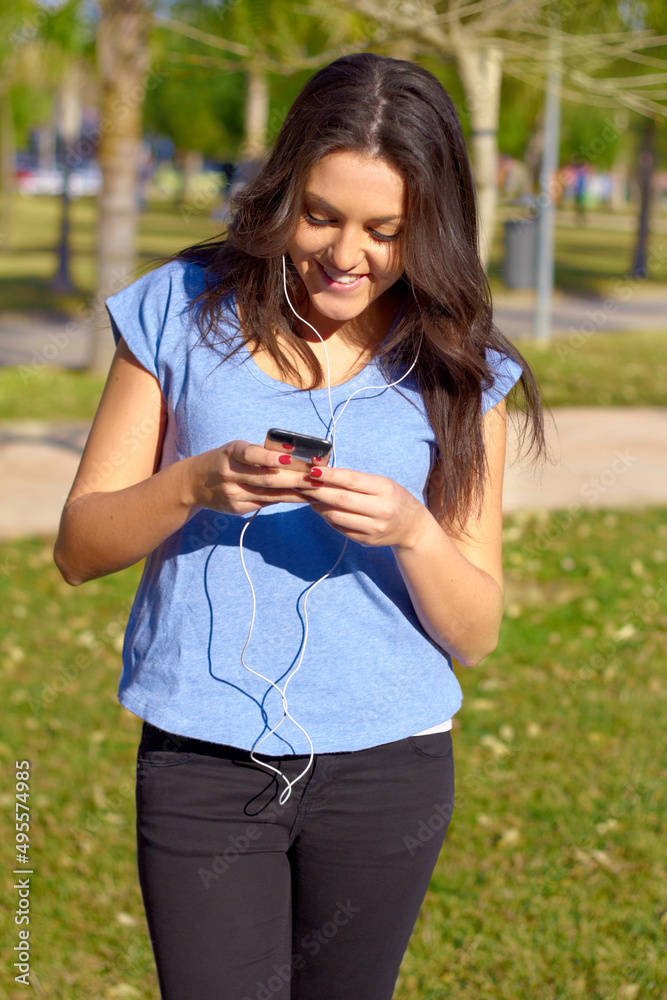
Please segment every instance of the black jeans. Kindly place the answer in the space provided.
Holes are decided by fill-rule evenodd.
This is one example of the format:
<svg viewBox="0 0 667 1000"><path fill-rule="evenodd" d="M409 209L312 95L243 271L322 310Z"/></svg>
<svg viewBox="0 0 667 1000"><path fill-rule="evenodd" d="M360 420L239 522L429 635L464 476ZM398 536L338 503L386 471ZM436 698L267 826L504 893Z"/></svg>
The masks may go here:
<svg viewBox="0 0 667 1000"><path fill-rule="evenodd" d="M137 762L137 823L139 876L163 1000L390 1000L405 951L451 818L454 800L454 767L450 732L408 738L357 752L316 755L311 770L294 788L285 806L277 802L284 783L253 761L245 750L178 737L145 723ZM308 757L259 757L293 778L305 767Z"/></svg>

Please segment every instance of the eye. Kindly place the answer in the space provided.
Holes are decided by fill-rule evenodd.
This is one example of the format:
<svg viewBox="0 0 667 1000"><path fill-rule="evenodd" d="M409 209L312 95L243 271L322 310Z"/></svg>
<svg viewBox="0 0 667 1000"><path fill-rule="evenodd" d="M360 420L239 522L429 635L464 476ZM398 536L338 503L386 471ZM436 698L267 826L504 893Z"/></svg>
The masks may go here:
<svg viewBox="0 0 667 1000"><path fill-rule="evenodd" d="M304 217L307 223L311 225L321 227L335 224L337 220L321 219L315 219L308 211L304 211ZM372 239L383 243L395 241L399 238L401 232L390 235L383 235L374 230L370 229L368 231Z"/></svg>
<svg viewBox="0 0 667 1000"><path fill-rule="evenodd" d="M389 242L397 240L400 235L400 232L395 234L389 235L384 235L380 234L373 230L369 230L369 232L373 238L381 242Z"/></svg>
<svg viewBox="0 0 667 1000"><path fill-rule="evenodd" d="M319 226L324 226L329 225L334 223L334 220L322 219L317 219L312 216L309 212L305 211L304 216L307 222L312 225Z"/></svg>

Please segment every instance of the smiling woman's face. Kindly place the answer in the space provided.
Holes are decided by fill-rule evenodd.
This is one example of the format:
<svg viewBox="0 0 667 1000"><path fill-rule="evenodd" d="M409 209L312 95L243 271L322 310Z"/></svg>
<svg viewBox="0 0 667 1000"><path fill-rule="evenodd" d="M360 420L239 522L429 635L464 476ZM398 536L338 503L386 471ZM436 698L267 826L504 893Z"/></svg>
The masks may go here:
<svg viewBox="0 0 667 1000"><path fill-rule="evenodd" d="M347 150L326 155L311 171L306 182L301 218L288 248L292 260L307 289L310 305L306 318L321 332L337 328L358 317L399 279L402 273L400 234L405 224L406 206L406 185L399 172L386 161Z"/></svg>

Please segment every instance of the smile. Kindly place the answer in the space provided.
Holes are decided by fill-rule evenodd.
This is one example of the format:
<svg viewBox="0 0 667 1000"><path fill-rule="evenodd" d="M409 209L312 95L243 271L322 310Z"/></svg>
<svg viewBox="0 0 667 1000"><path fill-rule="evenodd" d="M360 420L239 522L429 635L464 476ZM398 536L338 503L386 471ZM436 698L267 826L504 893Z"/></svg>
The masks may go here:
<svg viewBox="0 0 667 1000"><path fill-rule="evenodd" d="M317 260L317 265L327 285L339 289L351 290L357 288L368 277L366 274L356 275L336 275L329 271Z"/></svg>

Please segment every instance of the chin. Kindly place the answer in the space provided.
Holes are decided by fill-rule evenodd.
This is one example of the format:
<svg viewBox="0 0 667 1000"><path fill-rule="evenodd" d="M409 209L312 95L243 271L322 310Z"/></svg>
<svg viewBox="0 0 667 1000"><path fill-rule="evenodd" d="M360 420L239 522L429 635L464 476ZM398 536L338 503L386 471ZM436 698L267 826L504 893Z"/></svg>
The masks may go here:
<svg viewBox="0 0 667 1000"><path fill-rule="evenodd" d="M332 293L318 291L308 294L312 305L321 315L331 319L350 320L355 318L362 314L375 299L366 297L354 299L350 296L346 298Z"/></svg>

